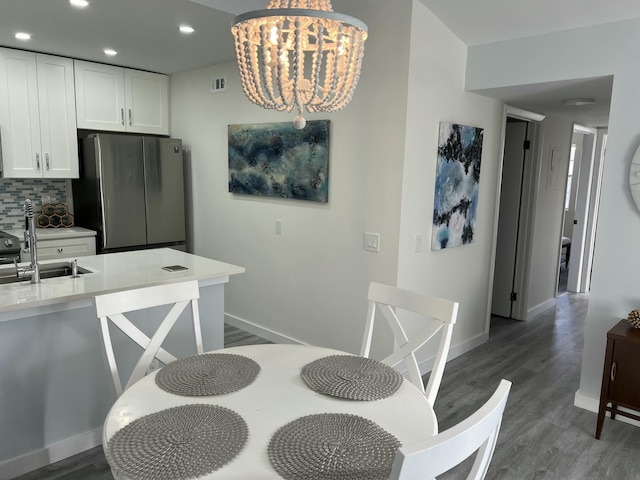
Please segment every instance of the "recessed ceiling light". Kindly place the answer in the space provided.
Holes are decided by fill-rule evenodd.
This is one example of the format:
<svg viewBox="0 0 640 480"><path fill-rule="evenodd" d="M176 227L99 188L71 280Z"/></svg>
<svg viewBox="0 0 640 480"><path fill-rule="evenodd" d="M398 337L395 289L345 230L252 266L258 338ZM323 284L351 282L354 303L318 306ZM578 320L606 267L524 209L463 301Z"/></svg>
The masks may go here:
<svg viewBox="0 0 640 480"><path fill-rule="evenodd" d="M192 33L195 31L194 28L188 25L180 25L179 27L179 31L183 33L188 34Z"/></svg>
<svg viewBox="0 0 640 480"><path fill-rule="evenodd" d="M562 100L562 104L566 106L584 106L591 105L595 104L595 99L591 98L569 98L571 99L566 99Z"/></svg>
<svg viewBox="0 0 640 480"><path fill-rule="evenodd" d="M89 2L86 0L69 0L69 3L72 5L76 7L83 8L89 5Z"/></svg>
<svg viewBox="0 0 640 480"><path fill-rule="evenodd" d="M109 56L113 56L117 55L117 51L116 51L112 49L106 48L108 49L104 49L104 53Z"/></svg>
<svg viewBox="0 0 640 480"><path fill-rule="evenodd" d="M24 32L19 32L15 34L15 38L19 40L27 40L31 39L31 34Z"/></svg>

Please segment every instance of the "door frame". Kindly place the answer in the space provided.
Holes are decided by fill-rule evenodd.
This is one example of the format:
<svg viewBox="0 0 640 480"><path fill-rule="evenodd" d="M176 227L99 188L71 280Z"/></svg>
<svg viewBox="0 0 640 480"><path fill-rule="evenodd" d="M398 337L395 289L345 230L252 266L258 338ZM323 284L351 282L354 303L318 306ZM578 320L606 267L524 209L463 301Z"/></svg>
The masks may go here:
<svg viewBox="0 0 640 480"><path fill-rule="evenodd" d="M531 239L535 214L537 195L535 184L537 162L536 162L540 131L539 124L547 116L505 104L502 128L500 162L498 176L502 179L507 118L510 117L529 122L530 133L529 138L531 147L527 152L524 166L521 197L522 201L518 228L520 229L517 242L514 277L514 291L518 294L512 305L512 318L526 321L528 313L528 281L531 262ZM491 287L488 293L488 306L492 304L495 263L497 255L497 235L500 199L502 192L501 184L496 193L495 205L497 205L494 222L495 226L491 264ZM487 318L487 331L490 327L491 313L491 308L489 308Z"/></svg>
<svg viewBox="0 0 640 480"><path fill-rule="evenodd" d="M596 226L600 195L600 190L606 145L607 129L598 129L575 124L572 132L584 134L583 141L575 203L574 223L571 240L572 253L567 286L568 291L580 293L588 293L590 289L590 274L595 244ZM560 260L561 252L561 247L558 254L558 266Z"/></svg>

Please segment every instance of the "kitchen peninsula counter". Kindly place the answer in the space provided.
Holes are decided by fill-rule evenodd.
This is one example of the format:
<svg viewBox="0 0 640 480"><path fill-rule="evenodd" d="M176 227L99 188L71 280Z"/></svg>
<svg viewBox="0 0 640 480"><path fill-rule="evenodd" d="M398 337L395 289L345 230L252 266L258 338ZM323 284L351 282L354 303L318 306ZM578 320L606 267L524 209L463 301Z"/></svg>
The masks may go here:
<svg viewBox="0 0 640 480"><path fill-rule="evenodd" d="M43 279L38 285L28 282L0 285L0 422L0 480L7 480L101 444L103 422L116 397L107 362L93 300L99 294L197 279L200 288L199 309L204 350L224 348L224 290L230 276L243 273L245 268L166 248L82 257L78 258L78 266L91 271L76 278L66 277ZM188 315L183 315L177 321L163 344L173 353L180 357L194 354L193 326ZM119 368L123 374L131 371L142 350L115 327L110 330ZM152 333L168 309L158 307L126 315L144 332ZM181 264L186 270L170 272L161 268ZM41 263L55 263L62 260Z"/></svg>
<svg viewBox="0 0 640 480"><path fill-rule="evenodd" d="M97 295L118 291L181 281L198 280L202 286L227 282L231 275L243 273L245 268L167 248L162 248L82 257L78 257L78 266L91 271L76 278L64 277L42 279L40 284L32 284L28 281L0 285L0 322L51 311L92 305L92 298ZM187 270L170 272L162 269L164 266L183 265ZM39 261L41 265L74 259ZM12 265L0 268L0 270L15 269Z"/></svg>

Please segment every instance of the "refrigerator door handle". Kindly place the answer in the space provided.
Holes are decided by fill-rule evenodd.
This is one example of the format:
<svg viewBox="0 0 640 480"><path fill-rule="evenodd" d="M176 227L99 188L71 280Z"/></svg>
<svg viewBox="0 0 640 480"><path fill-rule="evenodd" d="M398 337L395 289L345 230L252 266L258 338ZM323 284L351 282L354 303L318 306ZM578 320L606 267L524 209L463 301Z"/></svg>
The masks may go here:
<svg viewBox="0 0 640 480"><path fill-rule="evenodd" d="M100 186L99 190L100 200L100 204L102 219L102 249L106 248L107 244L107 233L108 233L104 219L106 219L105 210L105 200L103 178L103 174L101 173L99 175L99 180ZM96 135L95 140L96 157L98 164L98 173L103 171L102 162L103 164L102 155L102 148L100 142L100 137Z"/></svg>

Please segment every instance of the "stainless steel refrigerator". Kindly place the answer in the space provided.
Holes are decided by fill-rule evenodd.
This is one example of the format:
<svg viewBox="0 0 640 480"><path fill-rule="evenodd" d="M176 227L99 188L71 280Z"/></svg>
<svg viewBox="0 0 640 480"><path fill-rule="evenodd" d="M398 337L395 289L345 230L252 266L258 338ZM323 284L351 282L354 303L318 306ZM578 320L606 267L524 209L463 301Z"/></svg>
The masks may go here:
<svg viewBox="0 0 640 480"><path fill-rule="evenodd" d="M72 182L73 197L76 225L97 231L97 252L102 253L168 246L185 250L185 206L182 143L180 139L132 135L106 134L90 134L80 142L80 178Z"/></svg>

